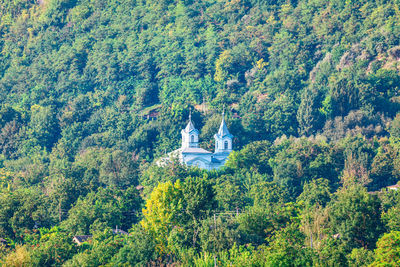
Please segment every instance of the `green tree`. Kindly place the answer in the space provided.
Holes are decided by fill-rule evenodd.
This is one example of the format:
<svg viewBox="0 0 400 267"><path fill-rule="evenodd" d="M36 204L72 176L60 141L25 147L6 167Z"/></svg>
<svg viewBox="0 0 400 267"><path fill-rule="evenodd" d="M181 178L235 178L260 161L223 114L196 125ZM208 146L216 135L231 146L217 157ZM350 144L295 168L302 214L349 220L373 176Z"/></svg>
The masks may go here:
<svg viewBox="0 0 400 267"><path fill-rule="evenodd" d="M95 232L92 237L86 249L81 252L74 255L71 259L64 263L64 266L99 266L108 264L124 245L126 239L125 235L113 234L110 228L103 231Z"/></svg>
<svg viewBox="0 0 400 267"><path fill-rule="evenodd" d="M161 254L168 254L169 252L168 241L167 241L169 234L173 228L181 226L183 203L183 197L182 186L179 180L172 184L171 182L161 183L154 189L150 196L146 201L145 207L143 210L143 220L140 222L143 227L155 240L157 252Z"/></svg>
<svg viewBox="0 0 400 267"><path fill-rule="evenodd" d="M127 238L126 243L113 257L111 261L110 260L111 264L119 265L140 266L146 265L148 262L156 259L156 255L155 244L154 239L139 226L136 226L130 230L130 236Z"/></svg>
<svg viewBox="0 0 400 267"><path fill-rule="evenodd" d="M202 251L213 252L220 252L226 250L230 248L239 241L238 238L239 238L238 225L234 217L236 215L228 216L221 216L215 215L215 217L211 217L206 219L202 221L202 226L199 234L201 245Z"/></svg>
<svg viewBox="0 0 400 267"><path fill-rule="evenodd" d="M200 221L210 216L212 211L216 209L217 205L214 189L211 183L205 179L195 178L188 177L184 182L182 190L183 192L185 212L192 222L194 230L193 239L193 247L195 247L196 239L199 230L198 229L200 226Z"/></svg>
<svg viewBox="0 0 400 267"><path fill-rule="evenodd" d="M336 193L337 199L331 202L330 207L330 215L329 213L331 233L340 235L340 240L346 244L348 248L358 248L363 247L367 249L374 248L376 242L383 230L383 225L380 218L380 202L376 195L372 195L367 193L366 189L359 185L355 185L347 188L343 188Z"/></svg>
<svg viewBox="0 0 400 267"><path fill-rule="evenodd" d="M368 266L373 262L374 258L374 254L372 251L364 249L364 248L358 248L354 249L353 249L351 253L348 256L347 254L348 261L348 265L352 267L361 266Z"/></svg>
<svg viewBox="0 0 400 267"><path fill-rule="evenodd" d="M25 233L39 227L48 227L52 224L53 220L51 212L48 208L48 198L36 190L38 189L30 188L28 189L20 189L13 192L3 193L0 197L0 232L2 236L18 240L22 240Z"/></svg>
<svg viewBox="0 0 400 267"><path fill-rule="evenodd" d="M50 107L44 107L37 105L33 105L31 108L31 116L29 126L28 134L30 138L34 145L39 145L49 150L51 149L53 145L57 140L59 133L59 127L54 109Z"/></svg>
<svg viewBox="0 0 400 267"><path fill-rule="evenodd" d="M31 259L34 266L55 266L60 265L72 257L78 250L77 246L72 240L72 236L60 231L56 226L48 230L46 229L40 229L40 241L39 239L38 247L33 249L31 255Z"/></svg>
<svg viewBox="0 0 400 267"><path fill-rule="evenodd" d="M369 266L396 266L400 264L400 231L391 231L391 232L384 234L378 241L376 245L375 254L375 261Z"/></svg>
<svg viewBox="0 0 400 267"><path fill-rule="evenodd" d="M228 160L224 166L233 170L233 171L237 171L240 169L244 169L250 171L256 171L263 174L272 174L272 170L268 162L273 152L273 147L271 143L267 141L259 141L250 143L240 150L234 151L230 154Z"/></svg>
<svg viewBox="0 0 400 267"><path fill-rule="evenodd" d="M88 235L91 231L102 230L107 227L118 227L126 230L131 228L132 224L137 221L137 214L141 207L141 199L138 191L134 188L130 188L123 190L109 187L105 189L101 188L96 192L92 192L84 197L80 197L72 208L68 212L68 218L60 224L67 231L73 234Z"/></svg>
<svg viewBox="0 0 400 267"><path fill-rule="evenodd" d="M390 134L392 138L400 138L400 113L396 115L396 116L393 120L390 127Z"/></svg>
<svg viewBox="0 0 400 267"><path fill-rule="evenodd" d="M303 191L297 199L298 201L302 201L307 209L312 208L316 206L324 207L330 202L331 198L331 192L330 194L331 189L329 185L329 181L325 179L317 179L304 184Z"/></svg>
<svg viewBox="0 0 400 267"><path fill-rule="evenodd" d="M319 110L321 102L321 94L316 87L311 86L306 88L303 92L301 97L301 101L297 113L297 119L299 127L299 134L302 135L309 136L312 134L314 134L317 129L322 128L322 123L323 119Z"/></svg>
<svg viewBox="0 0 400 267"><path fill-rule="evenodd" d="M267 266L312 266L313 262L312 257L313 255L312 251L306 248L303 248L304 242L304 236L299 230L296 225L290 224L289 226L278 231L275 234L270 241L270 245L267 247L265 252L267 253L266 257Z"/></svg>

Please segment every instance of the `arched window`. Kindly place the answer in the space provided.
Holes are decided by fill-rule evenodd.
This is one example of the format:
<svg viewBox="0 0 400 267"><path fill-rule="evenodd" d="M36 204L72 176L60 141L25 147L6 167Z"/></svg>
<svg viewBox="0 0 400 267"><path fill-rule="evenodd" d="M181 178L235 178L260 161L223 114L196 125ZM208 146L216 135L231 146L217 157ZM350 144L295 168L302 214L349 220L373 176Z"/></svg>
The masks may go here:
<svg viewBox="0 0 400 267"><path fill-rule="evenodd" d="M193 144L194 140L194 135L191 135L191 141Z"/></svg>
<svg viewBox="0 0 400 267"><path fill-rule="evenodd" d="M224 144L224 149L227 150L228 148L228 141L225 141Z"/></svg>

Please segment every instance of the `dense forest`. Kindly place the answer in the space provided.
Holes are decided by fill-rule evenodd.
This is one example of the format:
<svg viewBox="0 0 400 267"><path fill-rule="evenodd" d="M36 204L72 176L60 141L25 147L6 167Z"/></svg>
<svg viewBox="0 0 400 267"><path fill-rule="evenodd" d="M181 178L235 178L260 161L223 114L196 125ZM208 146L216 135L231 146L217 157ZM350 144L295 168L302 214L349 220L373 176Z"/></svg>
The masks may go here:
<svg viewBox="0 0 400 267"><path fill-rule="evenodd" d="M400 191L388 188L400 181L400 0L394 0L118 0L0 0L0 266L363 266L400 266ZM224 109L229 130L234 136L234 149L223 169L210 171L186 167L177 162L158 167L155 160L180 146L180 130L186 125L190 109L195 124L201 133L201 148L210 149ZM79 245L72 238L78 235L91 235L88 240ZM130 233L121 234L116 227Z"/></svg>

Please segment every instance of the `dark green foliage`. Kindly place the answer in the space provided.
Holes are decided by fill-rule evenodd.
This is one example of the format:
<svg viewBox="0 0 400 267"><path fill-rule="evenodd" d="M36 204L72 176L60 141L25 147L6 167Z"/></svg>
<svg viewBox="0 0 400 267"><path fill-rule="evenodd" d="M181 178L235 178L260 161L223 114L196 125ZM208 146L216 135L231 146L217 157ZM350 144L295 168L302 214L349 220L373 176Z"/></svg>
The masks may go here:
<svg viewBox="0 0 400 267"><path fill-rule="evenodd" d="M28 139L30 143L27 147L38 145L47 149L50 149L56 141L59 133L58 124L56 120L56 115L54 111L51 107L46 107L46 108L38 106L32 106L31 111L30 123L28 125L28 130L26 134L28 135Z"/></svg>
<svg viewBox="0 0 400 267"><path fill-rule="evenodd" d="M177 252L182 248L191 248L195 249L199 248L199 232L201 231L202 221L210 217L216 210L218 204L216 200L216 194L212 185L211 182L205 179L188 177L185 181L182 187L183 199L183 206L182 227L177 227L173 229L169 236L169 242L173 244L173 249Z"/></svg>
<svg viewBox="0 0 400 267"><path fill-rule="evenodd" d="M288 190L285 188L278 185L274 182L259 181L259 182L251 185L251 188L249 193L251 197L254 201L254 206L267 206L277 204L281 204L287 202L290 198L288 194Z"/></svg>
<svg viewBox="0 0 400 267"><path fill-rule="evenodd" d="M354 187L344 188L336 193L337 199L332 202L330 212L331 230L332 235L336 233L347 248L356 248L363 247L367 249L374 248L377 240L384 229L380 217L380 204L379 200L376 196L368 194L365 189L359 186L352 186Z"/></svg>
<svg viewBox="0 0 400 267"><path fill-rule="evenodd" d="M35 266L57 266L71 258L78 252L78 248L76 244L71 242L72 236L64 232L60 232L58 228L53 228L48 230L43 228L40 231L40 239L37 245L37 248L34 249L32 253L32 264Z"/></svg>
<svg viewBox="0 0 400 267"><path fill-rule="evenodd" d="M400 138L400 114L397 114L393 121L392 122L390 129L390 135L394 138Z"/></svg>
<svg viewBox="0 0 400 267"><path fill-rule="evenodd" d="M330 201L331 199L331 195L330 190L329 181L325 179L318 179L316 180L310 181L310 183L306 183L304 186L303 191L297 199L298 201L302 201L307 209L317 206L321 207L325 207Z"/></svg>
<svg viewBox="0 0 400 267"><path fill-rule="evenodd" d="M217 207L217 203L215 200L215 192L210 182L205 179L194 178L189 177L185 181L183 188L183 195L185 199L185 211L191 220L196 222L205 218L209 216L209 211L213 210Z"/></svg>
<svg viewBox="0 0 400 267"><path fill-rule="evenodd" d="M246 146L239 151L234 151L230 154L228 162L226 164L227 169L232 168L233 170L242 169L253 171L263 174L272 174L271 168L268 164L268 160L272 155L272 143L265 141L260 142L254 142Z"/></svg>
<svg viewBox="0 0 400 267"><path fill-rule="evenodd" d="M83 235L87 234L92 230L102 230L106 227L118 227L125 230L130 229L133 224L137 222L137 215L141 208L141 200L137 190L131 187L125 190L112 189L110 188L105 189L99 188L99 191L90 193L86 196L79 199L73 207L69 210L67 219L61 224L64 229L74 234Z"/></svg>
<svg viewBox="0 0 400 267"><path fill-rule="evenodd" d="M301 192L304 183L312 179L323 177L327 178L334 187L338 182L337 178L339 173L342 169L343 152L339 149L320 140L308 140L304 139L289 139L291 140L284 139L282 140L277 153L275 157L269 160L269 163L273 169L274 177L274 181L280 185L288 189L290 197L294 200Z"/></svg>
<svg viewBox="0 0 400 267"><path fill-rule="evenodd" d="M400 231L400 220L398 214L400 210L400 199L399 192L396 190L387 190L383 192L382 192L380 196L382 200L382 207L383 211L382 216L382 220L385 224L388 230Z"/></svg>
<svg viewBox="0 0 400 267"><path fill-rule="evenodd" d="M86 249L81 252L74 255L74 257L65 263L65 266L98 266L103 265L111 261L115 254L124 246L126 237L123 235L116 235L112 234L111 230L107 228L107 230L96 232L93 236Z"/></svg>
<svg viewBox="0 0 400 267"><path fill-rule="evenodd" d="M41 0L0 0L0 235L10 247L0 249L0 264L20 266L88 266L109 265L134 266L172 264L214 266L214 255L220 266L276 266L357 266L385 262L386 255L395 255L400 206L398 194L383 189L400 181L400 101L399 90L400 30L398 1L279 1L263 0L227 1ZM166 166L157 166L154 161L180 146L180 132L187 122L190 110L195 124L201 133L201 147L212 150L223 109L230 130L234 137L234 150L225 167L217 171L208 171L182 166L177 160ZM182 181L175 218L165 217L165 236L153 236L145 229L139 227L143 202L160 183ZM94 239L79 247L73 245L72 234L92 234ZM131 236L114 235L109 231L116 226L132 232ZM166 242L167 251L159 251L157 242L159 238ZM153 221L156 227L160 220L156 215ZM386 229L393 232L382 236Z"/></svg>
<svg viewBox="0 0 400 267"><path fill-rule="evenodd" d="M297 210L293 203L284 204L280 203L273 204L269 202L269 206L259 206L257 205L250 208L240 215L238 219L241 241L244 243L251 243L258 245L265 243L268 240L278 231L286 226L297 217Z"/></svg>
<svg viewBox="0 0 400 267"><path fill-rule="evenodd" d="M374 256L373 252L365 249L363 248L356 249L358 248L356 248L352 250L352 251L348 256L347 254L348 261L348 265L351 266L368 266L373 262Z"/></svg>
<svg viewBox="0 0 400 267"><path fill-rule="evenodd" d="M312 266L313 264L312 258L313 254L311 250L303 247L304 238L303 233L301 233L295 225L291 225L281 230L276 232L275 236L270 240L270 245L267 249L268 253L266 260L269 266L275 266L279 265L288 266Z"/></svg>
<svg viewBox="0 0 400 267"><path fill-rule="evenodd" d="M112 257L111 263L117 265L121 265L125 264L131 266L140 266L144 265L150 261L156 259L155 247L154 240L144 230L139 227L136 227L130 231L130 235L127 239L125 244L113 258Z"/></svg>
<svg viewBox="0 0 400 267"><path fill-rule="evenodd" d="M345 246L340 241L340 240L330 237L329 237L321 241L321 249L319 249L318 254L314 259L314 263L315 262L323 266L336 266L334 265L343 266L347 266L347 260L346 256L347 254Z"/></svg>
<svg viewBox="0 0 400 267"><path fill-rule="evenodd" d="M3 193L0 197L1 206L0 213L0 234L7 238L19 240L23 239L24 234L37 227L47 227L51 225L52 219L50 212L47 208L49 202L48 198L33 188L31 189L20 189L14 192Z"/></svg>
<svg viewBox="0 0 400 267"><path fill-rule="evenodd" d="M202 251L206 251L211 252L227 250L231 247L237 242L240 237L237 227L237 223L229 217L225 218L221 216L214 217L216 218L211 217L203 221L201 230L199 235L201 242L201 247ZM227 215L230 216L236 216L234 215Z"/></svg>
<svg viewBox="0 0 400 267"><path fill-rule="evenodd" d="M217 179L215 187L216 194L216 198L218 202L219 209L225 211L233 211L245 207L246 198L244 185L242 183L238 178L242 177L234 177L230 175L223 175Z"/></svg>

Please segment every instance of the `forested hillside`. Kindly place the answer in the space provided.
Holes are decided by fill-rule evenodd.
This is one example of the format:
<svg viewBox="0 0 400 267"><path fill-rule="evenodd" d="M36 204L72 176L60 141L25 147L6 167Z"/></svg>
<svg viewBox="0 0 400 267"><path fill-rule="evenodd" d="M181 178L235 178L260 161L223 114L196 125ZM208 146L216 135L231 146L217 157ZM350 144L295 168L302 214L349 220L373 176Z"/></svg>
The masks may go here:
<svg viewBox="0 0 400 267"><path fill-rule="evenodd" d="M400 1L282 0L183 0L0 0L0 242L0 264L7 266L142 266L166 263L187 266L311 266L375 266L379 264L400 265L400 191L385 188L400 181ZM201 148L210 149L224 109L230 131L234 136L234 150L223 170L208 172L174 163L163 167L156 166L153 160L180 146L180 131L186 124L190 109L195 124L201 133ZM92 235L89 241L79 246L72 241L73 235ZM116 226L132 235L112 234Z"/></svg>

